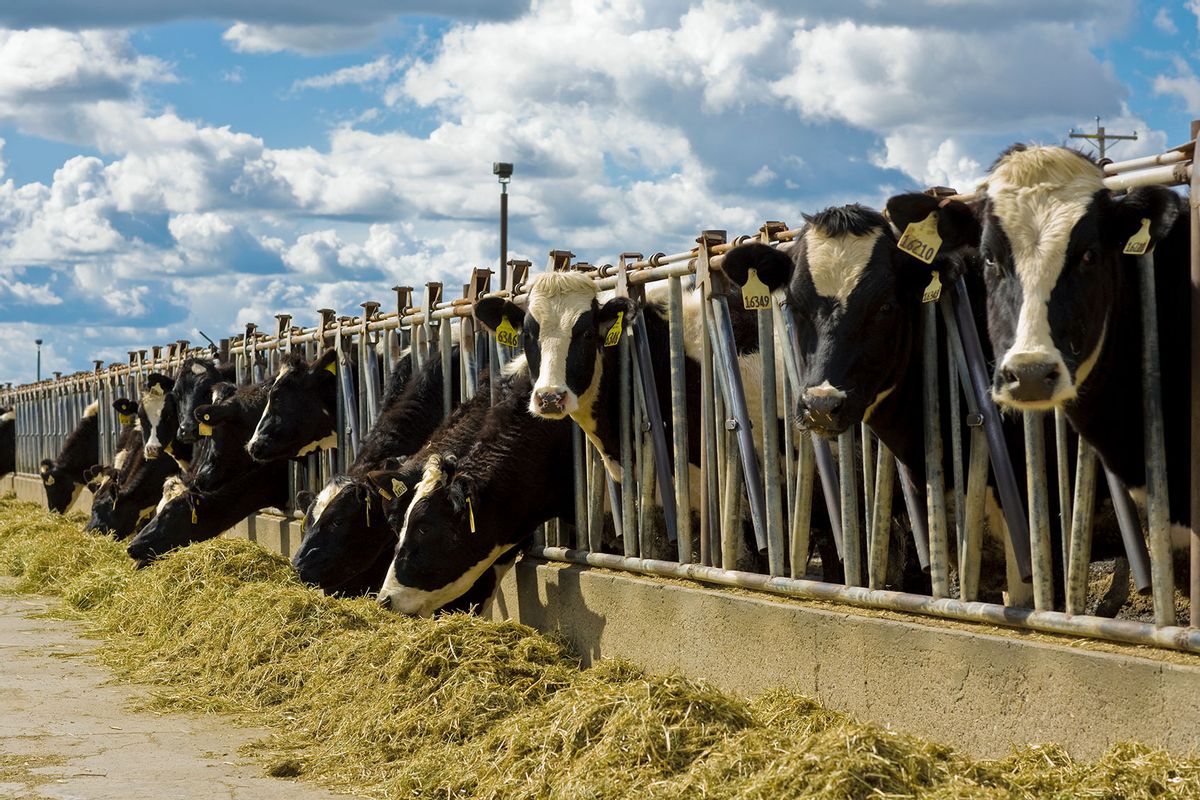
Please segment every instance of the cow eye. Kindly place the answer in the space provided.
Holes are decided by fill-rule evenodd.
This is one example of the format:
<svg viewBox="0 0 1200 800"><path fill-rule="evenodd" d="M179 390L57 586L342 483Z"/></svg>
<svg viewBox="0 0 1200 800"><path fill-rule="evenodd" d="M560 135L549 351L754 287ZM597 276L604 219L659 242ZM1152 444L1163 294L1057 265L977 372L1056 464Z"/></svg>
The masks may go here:
<svg viewBox="0 0 1200 800"><path fill-rule="evenodd" d="M894 310L895 306L891 301L884 302L879 308L878 311L881 314L888 314Z"/></svg>
<svg viewBox="0 0 1200 800"><path fill-rule="evenodd" d="M1090 267L1096 263L1097 259L1096 253L1094 249L1089 248L1089 249L1085 251L1081 259L1081 264L1086 267Z"/></svg>

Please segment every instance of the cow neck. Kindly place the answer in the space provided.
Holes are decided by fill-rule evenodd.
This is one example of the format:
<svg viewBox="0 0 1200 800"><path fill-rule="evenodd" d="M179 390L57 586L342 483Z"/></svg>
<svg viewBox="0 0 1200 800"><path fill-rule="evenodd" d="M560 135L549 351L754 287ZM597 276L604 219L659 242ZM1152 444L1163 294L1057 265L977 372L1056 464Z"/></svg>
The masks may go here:
<svg viewBox="0 0 1200 800"><path fill-rule="evenodd" d="M496 520L499 526L514 533L504 544L514 544L530 533L533 527L557 516L569 515L574 509L574 473L569 467L572 422L568 420L546 420L523 413L518 409L514 423L502 430L497 438L487 440L480 450L474 450L464 459L482 490L474 508L477 527L488 524L485 520ZM492 459L478 459L483 454L492 454ZM480 533L488 533L480 527Z"/></svg>
<svg viewBox="0 0 1200 800"><path fill-rule="evenodd" d="M287 461L282 459L265 463L248 470L235 481L228 481L211 491L198 493L194 499L197 523L193 528L191 541L201 541L215 537L249 515L267 507L280 507L287 502Z"/></svg>
<svg viewBox="0 0 1200 800"><path fill-rule="evenodd" d="M913 358L914 353L910 352L907 366L900 375L898 381L887 395L878 401L867 424L898 460L910 469L914 476L924 476L924 424L922 400L924 372L922 359ZM911 334L915 347L917 326L914 322Z"/></svg>
<svg viewBox="0 0 1200 800"><path fill-rule="evenodd" d="M99 439L97 415L84 417L68 437L59 455L56 463L59 468L75 478L77 482L81 482L85 471L99 462Z"/></svg>

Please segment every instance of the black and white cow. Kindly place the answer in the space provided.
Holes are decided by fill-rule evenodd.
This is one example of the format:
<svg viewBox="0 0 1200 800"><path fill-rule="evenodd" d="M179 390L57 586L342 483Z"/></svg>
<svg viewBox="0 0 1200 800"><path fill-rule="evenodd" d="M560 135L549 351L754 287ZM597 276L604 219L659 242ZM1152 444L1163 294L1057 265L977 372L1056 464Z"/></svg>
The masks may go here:
<svg viewBox="0 0 1200 800"><path fill-rule="evenodd" d="M139 526L153 515L162 496L165 480L179 473L179 467L173 459L145 459L140 428L135 427L126 447L119 452L113 467L107 467L96 488L91 518L85 530L105 533L117 539L124 539L135 533Z"/></svg>
<svg viewBox="0 0 1200 800"><path fill-rule="evenodd" d="M99 463L98 403L94 402L87 406L80 421L68 436L60 452L55 459L44 459L40 465L40 474L46 494L47 504L50 510L57 513L64 513L79 495L87 482L89 470Z"/></svg>
<svg viewBox="0 0 1200 800"><path fill-rule="evenodd" d="M180 443L193 444L199 440L199 428L194 413L195 407L209 402L214 385L223 382L235 382L236 368L231 364L215 364L208 358L190 357L184 361L174 380L170 392L174 400L178 425L175 437Z"/></svg>
<svg viewBox="0 0 1200 800"><path fill-rule="evenodd" d="M14 407L0 409L0 476L16 472L16 415Z"/></svg>
<svg viewBox="0 0 1200 800"><path fill-rule="evenodd" d="M1188 214L1182 197L1164 187L1148 186L1118 196L1104 187L1102 169L1085 156L1067 148L1014 146L999 156L985 181L983 200L972 207L958 200L933 203L914 194L891 198L888 210L899 225L927 216L931 209L940 207L939 231L955 242L978 247L985 264L988 329L997 355L992 396L1004 407L1019 410L1062 408L1077 431L1096 448L1104 463L1133 490L1145 487L1141 385L1142 328L1139 313L1139 282L1135 257L1122 254L1128 240L1147 222L1154 249L1171 522L1185 527L1190 523L1189 495L1191 476L1188 430L1193 401L1189 383L1190 314L1188 263Z"/></svg>
<svg viewBox="0 0 1200 800"><path fill-rule="evenodd" d="M139 421L136 416L137 404L127 398L119 398L112 403L121 423L121 427L115 445L112 465L98 465L89 471L87 485L93 495L90 519L83 529L87 532L105 532L111 529L112 516L119 485L127 473L127 467L135 449L140 451L143 446Z"/></svg>
<svg viewBox="0 0 1200 800"><path fill-rule="evenodd" d="M160 373L150 373L141 395L138 412L144 443L143 449L146 459L156 459L164 452L175 460L183 471L187 469L192 457L192 445L176 440L179 421L178 410L178 401L173 393L175 379Z"/></svg>
<svg viewBox="0 0 1200 800"><path fill-rule="evenodd" d="M569 419L543 419L528 413L534 387L526 370L512 375L513 389L510 395L488 410L474 444L464 455L436 454L425 461L420 481L413 487L393 559L378 597L380 604L399 613L428 616L467 593L481 579L495 581L485 575L515 558L516 552L540 524L555 517L571 518L574 513L574 476L570 468L572 428Z"/></svg>
<svg viewBox="0 0 1200 800"><path fill-rule="evenodd" d="M440 442L446 450L458 452L458 441L468 442L480 425L489 400L486 381L470 403L458 406L448 419L443 420L443 379L439 360L431 359L410 379L402 392L381 409L380 415L347 473L331 480L316 497L301 497L299 503L305 510L305 535L292 561L301 579L328 592L343 594L377 592L395 547L396 534L388 522L381 496L367 480L367 474L428 447L427 442ZM421 465L409 459L402 482L411 487L420 479ZM457 397L458 369L452 369L453 395Z"/></svg>
<svg viewBox="0 0 1200 800"><path fill-rule="evenodd" d="M266 507L282 507L287 501L287 461L253 462L245 451L245 445L265 403L269 381L253 386L240 388L218 403L198 407L194 412L200 422L212 426L213 434L190 475L170 477L164 486L162 497L151 520L131 542L126 550L139 566L145 566L164 553L193 542L214 538L249 515ZM215 394L222 394L222 384L214 387Z"/></svg>

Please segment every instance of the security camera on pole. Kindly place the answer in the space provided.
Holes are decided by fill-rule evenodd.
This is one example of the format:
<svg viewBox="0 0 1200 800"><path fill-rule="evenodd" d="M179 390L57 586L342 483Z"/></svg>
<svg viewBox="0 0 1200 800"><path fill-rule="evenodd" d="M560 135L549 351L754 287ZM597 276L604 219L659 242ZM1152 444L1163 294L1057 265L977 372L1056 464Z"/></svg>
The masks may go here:
<svg viewBox="0 0 1200 800"><path fill-rule="evenodd" d="M501 186L500 205L500 258L499 269L501 290L507 288L507 203L508 198L507 191L507 186L511 179L514 164L503 162L493 162L493 172L497 177Z"/></svg>

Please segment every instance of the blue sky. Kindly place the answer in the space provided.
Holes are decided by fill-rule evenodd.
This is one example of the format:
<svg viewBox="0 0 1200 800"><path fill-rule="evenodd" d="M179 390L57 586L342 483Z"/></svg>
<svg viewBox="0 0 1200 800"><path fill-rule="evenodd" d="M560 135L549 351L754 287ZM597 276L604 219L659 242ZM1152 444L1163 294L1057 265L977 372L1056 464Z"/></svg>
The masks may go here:
<svg viewBox="0 0 1200 800"><path fill-rule="evenodd" d="M474 266L494 266L498 244L493 160L512 160L510 253L543 265L547 250L563 247L592 262L611 261L621 251L681 250L705 227L747 233L769 218L799 223L801 213L855 200L878 206L891 192L938 183L970 188L1001 149L1014 141L1058 142L1099 114L1111 131L1139 131L1139 141L1117 145L1112 155L1131 158L1184 140L1191 117L1200 117L1200 79L1195 75L1200 2L1139 4L1128 0L952 0L883 4L873 0L537 0L368 0L337 4L319 0L108 0L5 0L0 18L0 381L33 378L33 338L44 338L44 368L70 371L160 342L232 334L248 321L267 326L280 310L308 323L322 306L352 312L363 299L387 301L392 284L463 283Z"/></svg>

